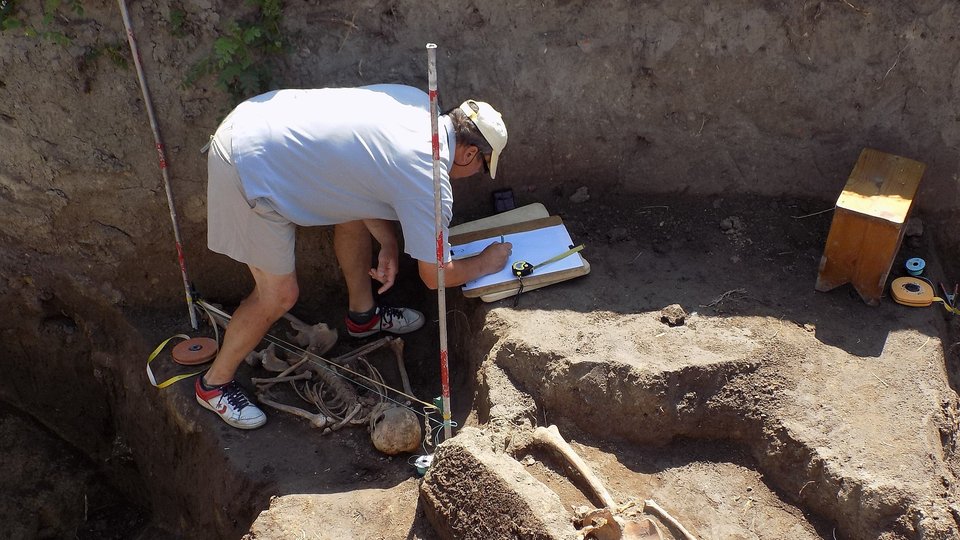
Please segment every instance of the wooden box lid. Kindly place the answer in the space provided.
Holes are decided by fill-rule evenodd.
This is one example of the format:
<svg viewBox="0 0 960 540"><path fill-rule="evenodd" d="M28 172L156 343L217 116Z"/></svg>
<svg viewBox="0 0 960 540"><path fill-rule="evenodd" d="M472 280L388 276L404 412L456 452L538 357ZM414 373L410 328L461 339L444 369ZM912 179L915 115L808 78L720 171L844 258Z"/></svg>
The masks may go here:
<svg viewBox="0 0 960 540"><path fill-rule="evenodd" d="M899 224L906 220L921 179L926 167L923 163L899 156L888 154L874 149L864 148L861 153L855 167L851 173L843 191L837 202L837 207Z"/></svg>

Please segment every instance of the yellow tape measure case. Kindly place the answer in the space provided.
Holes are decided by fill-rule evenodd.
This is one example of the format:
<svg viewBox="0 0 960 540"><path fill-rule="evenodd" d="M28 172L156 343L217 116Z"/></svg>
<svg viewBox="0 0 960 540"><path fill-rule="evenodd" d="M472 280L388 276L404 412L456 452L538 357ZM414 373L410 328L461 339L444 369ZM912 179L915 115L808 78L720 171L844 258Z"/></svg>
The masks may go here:
<svg viewBox="0 0 960 540"><path fill-rule="evenodd" d="M920 279L913 277L901 277L893 280L891 286L891 294L896 302L905 305L915 307L925 307L931 305L934 300L934 292L932 287L926 282Z"/></svg>

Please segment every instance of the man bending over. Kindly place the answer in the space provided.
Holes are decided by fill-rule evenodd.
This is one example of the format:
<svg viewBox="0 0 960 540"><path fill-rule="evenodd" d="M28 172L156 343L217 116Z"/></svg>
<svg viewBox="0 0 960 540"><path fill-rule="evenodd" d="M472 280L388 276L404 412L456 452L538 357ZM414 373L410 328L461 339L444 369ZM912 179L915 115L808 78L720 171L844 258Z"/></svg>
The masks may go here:
<svg viewBox="0 0 960 540"><path fill-rule="evenodd" d="M266 417L234 380L236 369L279 318L296 304L299 293L294 254L296 226L334 225L334 249L348 291L347 331L354 338L385 331L401 335L421 328L425 316L413 309L378 306L374 302L372 279L380 283L379 294L393 286L398 270L399 247L395 221L400 221L405 252L418 260L420 277L429 288L437 288L434 188L429 97L417 88L398 85L377 85L358 88L279 90L260 95L242 103L221 123L214 136L208 158L208 248L247 265L255 282L254 289L234 312L215 361L194 386L198 402L235 428L252 429L264 425ZM442 224L445 232L452 216L452 180L471 177L486 169L493 178L508 135L500 114L486 103L469 100L439 119ZM453 262L446 248L445 285L455 286L503 269L511 252L510 243L494 243L477 256ZM376 268L371 268L372 239L380 245Z"/></svg>

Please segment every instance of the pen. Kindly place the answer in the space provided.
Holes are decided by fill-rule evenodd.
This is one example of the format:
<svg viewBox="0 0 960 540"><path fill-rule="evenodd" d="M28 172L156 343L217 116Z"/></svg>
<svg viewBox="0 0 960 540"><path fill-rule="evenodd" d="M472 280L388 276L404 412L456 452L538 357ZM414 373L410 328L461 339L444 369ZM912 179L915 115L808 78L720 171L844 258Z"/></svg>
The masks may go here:
<svg viewBox="0 0 960 540"><path fill-rule="evenodd" d="M505 242L504 237L503 235L500 236L501 240L501 243L504 243Z"/></svg>

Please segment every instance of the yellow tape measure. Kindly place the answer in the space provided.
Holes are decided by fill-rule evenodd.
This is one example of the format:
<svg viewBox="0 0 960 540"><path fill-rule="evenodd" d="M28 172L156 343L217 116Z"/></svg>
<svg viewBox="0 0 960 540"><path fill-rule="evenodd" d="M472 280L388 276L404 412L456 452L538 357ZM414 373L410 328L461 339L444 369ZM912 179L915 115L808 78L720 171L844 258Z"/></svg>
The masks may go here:
<svg viewBox="0 0 960 540"><path fill-rule="evenodd" d="M552 263L556 262L583 250L585 246L582 244L578 246L573 247L536 265L533 265L526 261L517 261L512 264L511 268L513 275L519 278L526 277L530 275L537 269Z"/></svg>
<svg viewBox="0 0 960 540"><path fill-rule="evenodd" d="M893 280L891 284L891 293L895 301L900 304L915 307L925 307L930 305L934 302L941 302L948 311L955 314L960 313L960 310L952 307L949 302L939 297L935 296L933 287L923 280L913 277L901 277Z"/></svg>
<svg viewBox="0 0 960 540"><path fill-rule="evenodd" d="M158 383L151 368L150 364L168 344L172 340L176 338L186 340L179 345L181 349L175 357L177 363L183 365L194 365L208 361L216 355L216 341L205 338L192 338L185 334L178 334L168 338L158 345L148 358L146 365L146 371L148 379L153 386L162 389L167 387L174 383L196 375L202 373L204 370L181 374ZM204 357L201 361L200 354L201 350ZM212 353L208 350L212 348Z"/></svg>

